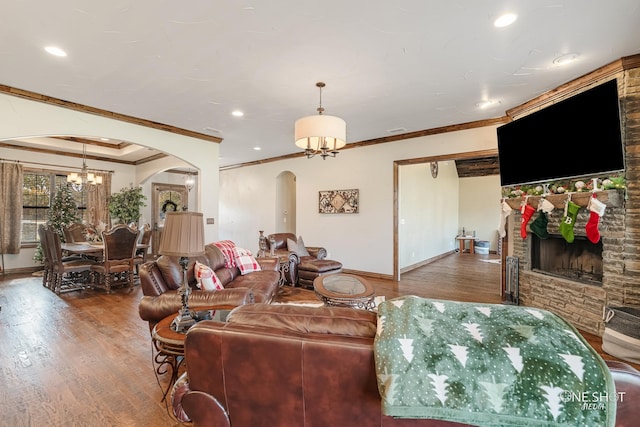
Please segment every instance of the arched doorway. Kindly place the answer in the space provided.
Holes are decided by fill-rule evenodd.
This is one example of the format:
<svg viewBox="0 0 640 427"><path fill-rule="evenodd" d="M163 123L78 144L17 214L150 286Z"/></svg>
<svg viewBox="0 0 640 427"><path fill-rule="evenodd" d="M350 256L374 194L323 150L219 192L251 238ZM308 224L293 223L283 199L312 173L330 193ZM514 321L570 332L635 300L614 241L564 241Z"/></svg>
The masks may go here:
<svg viewBox="0 0 640 427"><path fill-rule="evenodd" d="M153 232L151 241L152 243L152 255L158 255L158 250L164 224L166 212L188 210L188 192L185 186L181 185L158 183L152 183L152 222L151 224Z"/></svg>
<svg viewBox="0 0 640 427"><path fill-rule="evenodd" d="M296 233L296 175L289 171L283 171L276 177L276 206L275 217L276 221L275 228L275 232L280 233Z"/></svg>

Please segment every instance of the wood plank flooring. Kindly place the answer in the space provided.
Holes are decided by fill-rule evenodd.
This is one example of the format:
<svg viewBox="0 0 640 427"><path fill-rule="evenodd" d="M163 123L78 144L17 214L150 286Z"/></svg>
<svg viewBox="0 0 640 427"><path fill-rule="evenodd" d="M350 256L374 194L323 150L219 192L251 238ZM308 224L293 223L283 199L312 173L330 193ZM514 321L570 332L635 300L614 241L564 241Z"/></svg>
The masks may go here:
<svg viewBox="0 0 640 427"><path fill-rule="evenodd" d="M499 260L498 255L462 254L452 254L422 267L403 274L399 282L366 278L376 289L377 294L390 298L405 295L415 295L428 298L474 302L491 303L501 303L501 265L495 262Z"/></svg>
<svg viewBox="0 0 640 427"><path fill-rule="evenodd" d="M75 291L58 296L42 286L40 278L7 278L0 280L0 383L3 389L0 399L1 426L176 426L180 424L169 416L162 400L162 393L152 368L152 350L148 325L138 317L137 308L141 293L139 285L132 289L119 289L109 296L101 291Z"/></svg>
<svg viewBox="0 0 640 427"><path fill-rule="evenodd" d="M0 399L1 426L178 426L161 400L168 374L156 379L152 358L152 349L148 325L139 318L137 309L141 294L140 288L114 290L114 294L88 290L56 295L42 286L40 277L0 275L0 384L3 389ZM400 282L367 278L375 286L377 294L390 298L410 294L430 298L492 303L500 303L500 265L480 260L496 259L496 255L454 255L404 274ZM599 349L599 337L591 337L593 347Z"/></svg>

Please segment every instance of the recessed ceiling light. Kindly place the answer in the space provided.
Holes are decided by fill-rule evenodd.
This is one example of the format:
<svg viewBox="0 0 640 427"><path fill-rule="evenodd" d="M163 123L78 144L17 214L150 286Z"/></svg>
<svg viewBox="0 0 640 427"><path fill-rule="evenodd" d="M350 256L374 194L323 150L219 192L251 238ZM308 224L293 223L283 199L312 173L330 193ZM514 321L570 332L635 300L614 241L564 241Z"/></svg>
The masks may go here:
<svg viewBox="0 0 640 427"><path fill-rule="evenodd" d="M579 56L579 54L575 53L569 53L558 56L552 62L556 65L562 66L570 63L576 61Z"/></svg>
<svg viewBox="0 0 640 427"><path fill-rule="evenodd" d="M476 106L481 109L484 109L495 106L500 105L501 102L498 100L487 100L483 101L476 103Z"/></svg>
<svg viewBox="0 0 640 427"><path fill-rule="evenodd" d="M497 18L494 22L494 26L500 28L505 27L510 25L517 20L517 15L513 13L505 13Z"/></svg>
<svg viewBox="0 0 640 427"><path fill-rule="evenodd" d="M244 116L244 113L242 111L238 110L234 110L231 114L235 117L240 117Z"/></svg>
<svg viewBox="0 0 640 427"><path fill-rule="evenodd" d="M65 51L58 47L54 46L48 46L44 47L45 51L52 55L60 57L65 57L68 55Z"/></svg>
<svg viewBox="0 0 640 427"><path fill-rule="evenodd" d="M261 149L261 147L257 146L256 146L252 148L255 149L253 150L260 151Z"/></svg>

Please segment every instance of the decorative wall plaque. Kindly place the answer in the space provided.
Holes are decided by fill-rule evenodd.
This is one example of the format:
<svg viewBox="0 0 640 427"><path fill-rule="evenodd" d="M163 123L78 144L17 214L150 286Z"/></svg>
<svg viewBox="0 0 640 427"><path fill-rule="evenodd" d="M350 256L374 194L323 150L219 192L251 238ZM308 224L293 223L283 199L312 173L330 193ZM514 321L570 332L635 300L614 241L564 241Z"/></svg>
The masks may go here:
<svg viewBox="0 0 640 427"><path fill-rule="evenodd" d="M337 213L350 214L359 212L359 189L350 189L348 190L341 190L319 191L319 213L325 213L332 214Z"/></svg>

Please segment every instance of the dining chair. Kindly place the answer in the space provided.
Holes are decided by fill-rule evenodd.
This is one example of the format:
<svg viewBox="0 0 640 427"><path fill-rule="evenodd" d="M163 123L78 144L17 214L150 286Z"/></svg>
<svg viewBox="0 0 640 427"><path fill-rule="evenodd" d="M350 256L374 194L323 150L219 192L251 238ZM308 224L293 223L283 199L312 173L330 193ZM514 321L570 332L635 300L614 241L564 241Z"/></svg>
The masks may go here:
<svg viewBox="0 0 640 427"><path fill-rule="evenodd" d="M136 275L139 275L139 266L147 261L148 255L148 251L152 234L152 230L150 224L144 224L140 230L138 245L136 251L136 255L134 261L136 271Z"/></svg>
<svg viewBox="0 0 640 427"><path fill-rule="evenodd" d="M53 276L51 259L48 236L48 226L45 224L40 224L38 227L38 234L40 242L40 246L41 250L43 267L43 274L42 283L44 287L51 289L52 285L52 280Z"/></svg>
<svg viewBox="0 0 640 427"><path fill-rule="evenodd" d="M69 243L86 241L85 228L86 228L84 224L75 222L67 226L63 226L63 233L65 242Z"/></svg>
<svg viewBox="0 0 640 427"><path fill-rule="evenodd" d="M111 230L103 232L104 253L102 262L97 263L91 266L91 269L94 274L93 281L95 286L103 287L107 293L111 293L112 286L118 282L123 276L129 286L133 287L134 283L133 279L135 266L134 261L137 245L139 231L129 227L125 224L115 225Z"/></svg>
<svg viewBox="0 0 640 427"><path fill-rule="evenodd" d="M72 291L85 288L88 285L91 268L96 262L85 258L66 260L63 256L60 237L50 226L45 229L45 245L47 248L50 259L51 267L49 274L51 275L49 287L57 294L64 292Z"/></svg>

